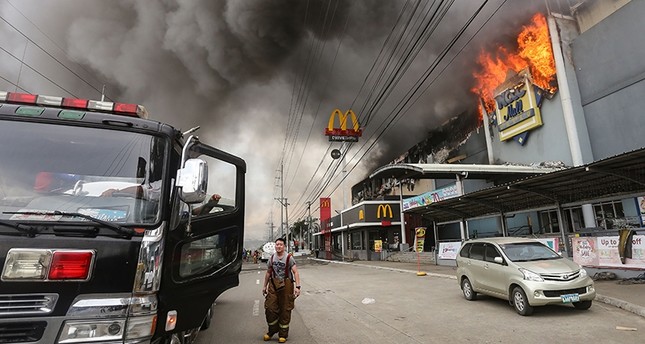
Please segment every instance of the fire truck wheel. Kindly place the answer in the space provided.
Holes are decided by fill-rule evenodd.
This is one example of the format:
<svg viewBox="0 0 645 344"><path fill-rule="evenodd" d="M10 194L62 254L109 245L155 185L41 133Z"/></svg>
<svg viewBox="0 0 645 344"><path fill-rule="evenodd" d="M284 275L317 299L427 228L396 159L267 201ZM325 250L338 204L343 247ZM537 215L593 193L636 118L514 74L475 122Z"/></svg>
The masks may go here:
<svg viewBox="0 0 645 344"><path fill-rule="evenodd" d="M205 330L209 328L211 324L213 311L213 306L211 306L208 311L206 316L201 326L200 330Z"/></svg>

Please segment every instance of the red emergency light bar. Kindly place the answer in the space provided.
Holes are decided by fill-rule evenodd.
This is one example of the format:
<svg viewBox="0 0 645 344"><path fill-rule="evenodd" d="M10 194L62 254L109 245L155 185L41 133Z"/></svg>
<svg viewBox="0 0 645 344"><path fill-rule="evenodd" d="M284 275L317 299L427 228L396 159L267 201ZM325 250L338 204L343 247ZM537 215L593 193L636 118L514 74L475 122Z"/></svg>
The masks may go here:
<svg viewBox="0 0 645 344"><path fill-rule="evenodd" d="M148 119L148 114L143 106L136 104L117 103L111 102L60 97L29 94L25 93L7 92L0 91L0 102L23 104L55 106L83 110L100 111L129 116Z"/></svg>

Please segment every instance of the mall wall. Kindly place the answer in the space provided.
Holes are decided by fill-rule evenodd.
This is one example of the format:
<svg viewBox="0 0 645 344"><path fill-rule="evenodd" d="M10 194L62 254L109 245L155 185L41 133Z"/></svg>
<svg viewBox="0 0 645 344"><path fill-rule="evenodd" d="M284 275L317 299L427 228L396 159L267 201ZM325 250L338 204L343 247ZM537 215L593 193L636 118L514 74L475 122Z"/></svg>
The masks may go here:
<svg viewBox="0 0 645 344"><path fill-rule="evenodd" d="M572 55L580 90L581 100L589 132L594 160L598 160L628 151L645 147L645 136L643 132L645 117L643 113L645 108L645 29L643 22L645 16L645 1L631 1L577 37L572 43Z"/></svg>

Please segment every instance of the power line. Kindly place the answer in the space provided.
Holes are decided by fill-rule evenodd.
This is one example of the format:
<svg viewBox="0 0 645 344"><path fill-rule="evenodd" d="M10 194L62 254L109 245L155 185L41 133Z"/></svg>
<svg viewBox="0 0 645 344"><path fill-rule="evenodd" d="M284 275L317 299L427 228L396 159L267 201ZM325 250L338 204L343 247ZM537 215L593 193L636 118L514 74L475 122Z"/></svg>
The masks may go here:
<svg viewBox="0 0 645 344"><path fill-rule="evenodd" d="M50 82L69 94L76 98L79 98L75 94L68 90L63 87L31 66L14 55L10 52L4 48L0 46L0 50L4 51L6 53L13 58L20 62L39 75Z"/></svg>
<svg viewBox="0 0 645 344"><path fill-rule="evenodd" d="M411 99L415 96L414 104L420 97L437 79L436 76L420 93L419 91L424 84L435 69L443 60L447 54L461 37L474 20L481 12L484 7L489 1L485 0L481 5L464 25L461 29L444 49L435 61L418 80L413 88L408 91L405 98L401 100L395 108L398 108L389 122L376 138L370 145L356 162L351 169L329 194L333 193L347 176L358 166L358 162L373 148L380 138L389 127L405 113L410 109L411 105L409 106ZM506 2L506 0L504 0L497 8L448 63L449 64L455 59L458 54L462 52L464 48L484 27ZM447 67L447 65L439 72L443 73ZM358 152L350 159L354 160ZM295 212L293 214L299 214Z"/></svg>
<svg viewBox="0 0 645 344"><path fill-rule="evenodd" d="M41 46L29 37L19 29L2 16L0 16L0 20L4 21L8 25L30 42L67 70L85 83L100 94L103 92L97 88L82 77L77 73L67 66ZM7 2L42 34L48 39L59 49L64 53L67 59L71 61L71 59L59 45L50 37L45 33L32 21L8 0L6 0ZM92 75L92 73L81 67L84 70L89 74ZM98 79L94 78L96 80L100 82ZM108 96L107 98L111 100Z"/></svg>
<svg viewBox="0 0 645 344"><path fill-rule="evenodd" d="M32 93L28 91L17 84L2 76L0 76L0 80L1 79L15 87L27 93L31 94Z"/></svg>
<svg viewBox="0 0 645 344"><path fill-rule="evenodd" d="M402 8L388 36L383 43L379 53L375 60L358 93L352 104L351 108L365 85L369 79L369 77L383 54L388 43L405 14L406 10L410 4L410 0L408 0ZM328 185L328 182L334 175L329 173L334 162L331 162L324 173L322 178L311 191L310 195L316 194L320 195L321 190L319 188L322 184ZM317 168L312 177L313 180L323 162L331 149L332 144L330 143ZM300 198L304 195L312 180L310 180ZM419 2L417 2L417 7L415 7L410 15L411 19L414 14L414 12L418 6ZM405 31L403 30L400 35L401 37ZM337 169L337 165L334 170L335 172ZM351 147L351 144L347 148ZM300 205L300 202L296 203Z"/></svg>

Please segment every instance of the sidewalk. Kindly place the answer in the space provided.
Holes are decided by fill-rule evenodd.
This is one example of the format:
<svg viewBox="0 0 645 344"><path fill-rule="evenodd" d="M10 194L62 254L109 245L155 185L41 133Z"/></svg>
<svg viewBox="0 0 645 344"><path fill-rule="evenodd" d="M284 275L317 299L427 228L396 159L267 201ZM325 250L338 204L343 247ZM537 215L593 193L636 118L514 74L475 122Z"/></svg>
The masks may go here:
<svg viewBox="0 0 645 344"><path fill-rule="evenodd" d="M595 281L594 284L597 293L595 301L605 303L628 311L645 318L645 284L618 284L617 280L611 281ZM435 264L420 264L419 270L416 263L393 262L387 261L357 261L349 262L331 261L323 259L308 258L315 261L360 266L368 268L383 269L398 271L403 272L416 273L419 271L426 272L428 276L443 278L456 279L456 267L433 265Z"/></svg>

